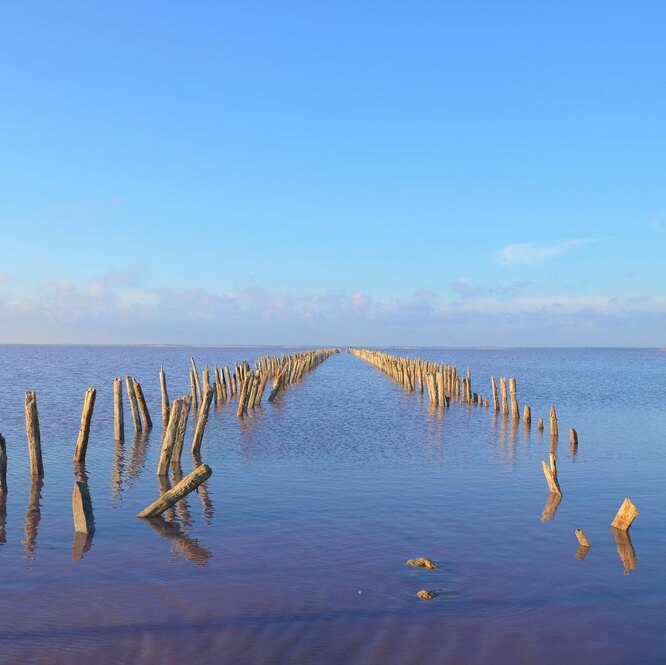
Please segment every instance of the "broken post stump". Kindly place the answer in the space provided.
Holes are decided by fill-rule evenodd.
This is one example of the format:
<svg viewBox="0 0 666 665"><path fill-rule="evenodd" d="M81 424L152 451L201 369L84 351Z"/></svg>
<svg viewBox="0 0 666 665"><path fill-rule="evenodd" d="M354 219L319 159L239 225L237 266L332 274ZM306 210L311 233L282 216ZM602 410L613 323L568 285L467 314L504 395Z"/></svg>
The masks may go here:
<svg viewBox="0 0 666 665"><path fill-rule="evenodd" d="M635 518L640 514L636 507L629 498L626 497L611 524L611 527L624 531L628 531Z"/></svg>
<svg viewBox="0 0 666 665"><path fill-rule="evenodd" d="M181 499L197 488L201 484L207 480L212 474L212 470L206 464L202 464L184 478L176 485L139 513L138 516L143 518L156 517L160 515L175 504Z"/></svg>
<svg viewBox="0 0 666 665"><path fill-rule="evenodd" d="M137 399L134 386L134 381L132 377L126 375L125 379L127 394L130 405L132 418L135 430L137 433L142 431L142 427L138 409Z"/></svg>
<svg viewBox="0 0 666 665"><path fill-rule="evenodd" d="M554 406L551 406L550 411L550 431L551 437L558 437L558 424L556 411Z"/></svg>
<svg viewBox="0 0 666 665"><path fill-rule="evenodd" d="M144 429L151 429L153 425L152 420L149 414L146 401L140 383L134 378L132 379L140 413L143 423Z"/></svg>
<svg viewBox="0 0 666 665"><path fill-rule="evenodd" d="M90 494L87 483L83 481L76 481L74 485L72 496L72 507L75 531L79 533L93 533L95 530L95 525Z"/></svg>
<svg viewBox="0 0 666 665"><path fill-rule="evenodd" d="M550 493L562 496L562 492L559 485L557 477L556 458L554 454L550 452L549 457L550 466L544 461L542 461L542 467L546 478Z"/></svg>
<svg viewBox="0 0 666 665"><path fill-rule="evenodd" d="M194 453L200 449L213 397L214 391L210 385L207 388L201 408L199 412L196 426L191 447L191 451Z"/></svg>
<svg viewBox="0 0 666 665"><path fill-rule="evenodd" d="M124 419L122 397L122 383L120 377L115 377L113 384L114 406L114 439L117 441L124 441Z"/></svg>
<svg viewBox="0 0 666 665"><path fill-rule="evenodd" d="M180 421L180 417L183 399L178 397L172 404L170 410L170 416L166 431L163 438L161 450L156 473L159 476L167 474L169 464L171 460L178 427Z"/></svg>
<svg viewBox="0 0 666 665"><path fill-rule="evenodd" d="M166 378L165 373L161 365L159 373L159 378L161 393L161 413L162 417L163 427L167 427L169 419L169 400L167 391Z"/></svg>

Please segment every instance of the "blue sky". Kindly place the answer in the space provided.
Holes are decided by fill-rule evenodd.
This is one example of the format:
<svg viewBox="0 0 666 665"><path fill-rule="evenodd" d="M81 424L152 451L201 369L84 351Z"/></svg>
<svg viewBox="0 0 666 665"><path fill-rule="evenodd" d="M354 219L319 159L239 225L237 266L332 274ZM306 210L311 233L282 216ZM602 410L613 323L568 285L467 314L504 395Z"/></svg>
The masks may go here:
<svg viewBox="0 0 666 665"><path fill-rule="evenodd" d="M88 343L506 345L666 346L666 2L279 2L199 3L0 3L0 342Z"/></svg>

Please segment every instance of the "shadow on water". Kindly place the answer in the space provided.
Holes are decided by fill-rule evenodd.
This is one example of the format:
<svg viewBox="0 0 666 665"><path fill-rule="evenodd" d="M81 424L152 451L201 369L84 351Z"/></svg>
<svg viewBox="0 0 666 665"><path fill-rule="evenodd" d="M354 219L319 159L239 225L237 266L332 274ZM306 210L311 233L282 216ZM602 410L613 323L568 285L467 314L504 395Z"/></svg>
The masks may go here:
<svg viewBox="0 0 666 665"><path fill-rule="evenodd" d="M28 505L25 517L24 538L23 543L26 558L30 561L34 560L37 547L37 538L39 525L41 518L41 494L44 483L43 477L32 475L31 480Z"/></svg>
<svg viewBox="0 0 666 665"><path fill-rule="evenodd" d="M188 536L177 522L166 520L162 517L144 519L145 522L150 525L153 530L161 536L171 541L172 544L171 551L179 555L183 558L199 566L203 566L207 565L208 560L212 558L213 553L199 544L197 540Z"/></svg>

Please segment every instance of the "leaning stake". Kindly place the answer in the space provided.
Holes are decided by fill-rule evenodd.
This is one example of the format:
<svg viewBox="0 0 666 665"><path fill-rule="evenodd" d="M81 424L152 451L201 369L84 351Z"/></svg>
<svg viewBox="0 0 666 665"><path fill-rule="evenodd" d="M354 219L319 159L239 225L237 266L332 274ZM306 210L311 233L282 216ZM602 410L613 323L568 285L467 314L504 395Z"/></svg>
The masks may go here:
<svg viewBox="0 0 666 665"><path fill-rule="evenodd" d="M188 494L194 490L211 476L212 470L206 464L202 464L193 471L170 490L164 493L161 497L151 504L137 515L143 518L156 517L160 515Z"/></svg>
<svg viewBox="0 0 666 665"><path fill-rule="evenodd" d="M75 462L85 462L85 460L90 430L91 422L96 396L96 392L95 388L90 388L85 392L84 403L81 418L80 428L75 449L73 460Z"/></svg>

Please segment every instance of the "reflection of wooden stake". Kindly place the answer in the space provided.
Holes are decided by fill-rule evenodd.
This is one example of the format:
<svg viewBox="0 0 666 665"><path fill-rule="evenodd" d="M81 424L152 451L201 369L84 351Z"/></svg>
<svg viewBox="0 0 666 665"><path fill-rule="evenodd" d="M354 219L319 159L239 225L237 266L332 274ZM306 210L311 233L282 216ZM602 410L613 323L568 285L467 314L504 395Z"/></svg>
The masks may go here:
<svg viewBox="0 0 666 665"><path fill-rule="evenodd" d="M636 507L629 498L625 498L625 499L611 524L611 527L624 531L628 531L635 518L640 514Z"/></svg>
<svg viewBox="0 0 666 665"><path fill-rule="evenodd" d="M86 454L90 430L92 416L95 402L96 394L95 388L90 388L85 392L84 403L81 417L80 428L76 444L73 461L78 462L84 462Z"/></svg>
<svg viewBox="0 0 666 665"><path fill-rule="evenodd" d="M28 441L30 461L30 470L32 476L43 476L44 472L42 460L41 447L41 440L39 422L36 399L36 394L33 390L25 393L25 408L26 432Z"/></svg>
<svg viewBox="0 0 666 665"><path fill-rule="evenodd" d="M612 528L613 535L616 543L618 553L624 566L624 575L629 575L630 570L636 569L637 563L637 559L635 551L628 531Z"/></svg>
<svg viewBox="0 0 666 665"><path fill-rule="evenodd" d="M95 525L90 495L87 483L80 481L76 481L74 485L72 496L72 506L75 530L80 533L93 533L95 530Z"/></svg>
<svg viewBox="0 0 666 665"><path fill-rule="evenodd" d="M550 466L544 461L542 461L542 465L549 489L550 493L562 496L562 492L559 485L557 477L556 458L554 454L550 452L549 458Z"/></svg>
<svg viewBox="0 0 666 665"><path fill-rule="evenodd" d="M161 514L176 503L185 496L194 490L211 476L212 470L207 465L202 464L182 480L174 487L170 490L166 492L158 499L138 514L138 517L155 517Z"/></svg>
<svg viewBox="0 0 666 665"><path fill-rule="evenodd" d="M543 522L553 520L555 516L557 510L562 499L561 495L550 493L547 500L542 513L541 520Z"/></svg>
<svg viewBox="0 0 666 665"><path fill-rule="evenodd" d="M576 552L575 557L576 559L581 561L585 559L590 550L590 547L588 546L579 545L578 549Z"/></svg>

